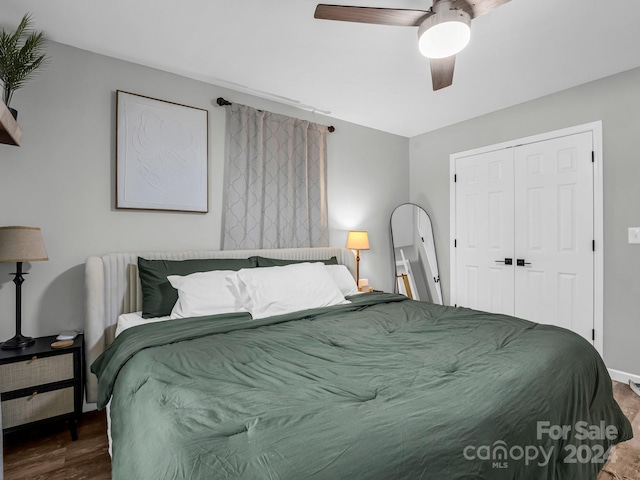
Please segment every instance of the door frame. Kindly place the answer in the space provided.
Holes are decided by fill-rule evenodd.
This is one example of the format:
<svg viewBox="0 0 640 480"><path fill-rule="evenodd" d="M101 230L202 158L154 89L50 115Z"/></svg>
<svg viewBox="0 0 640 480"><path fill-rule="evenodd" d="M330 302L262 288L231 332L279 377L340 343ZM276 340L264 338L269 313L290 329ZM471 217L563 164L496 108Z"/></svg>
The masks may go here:
<svg viewBox="0 0 640 480"><path fill-rule="evenodd" d="M450 154L450 161L450 267L449 271L450 277L449 305L455 305L457 296L456 287L456 252L455 248L456 232L456 196L455 169L456 161L461 158L548 140L580 133L591 132L593 141L594 161L593 189L594 195L594 231L595 249L593 258L594 264L594 297L593 301L595 338L593 345L599 353L603 356L604 334L604 241L603 166L602 120L517 139L461 152Z"/></svg>

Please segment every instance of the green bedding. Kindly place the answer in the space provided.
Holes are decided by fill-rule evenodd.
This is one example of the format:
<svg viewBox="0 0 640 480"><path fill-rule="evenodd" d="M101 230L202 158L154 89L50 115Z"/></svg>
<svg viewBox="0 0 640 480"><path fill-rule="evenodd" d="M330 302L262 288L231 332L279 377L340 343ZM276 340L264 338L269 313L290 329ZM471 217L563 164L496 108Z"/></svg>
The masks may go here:
<svg viewBox="0 0 640 480"><path fill-rule="evenodd" d="M203 317L150 324L126 330L92 366L99 379L99 401L102 408L112 395L113 480L148 479L333 479L519 479L595 480L609 446L632 437L630 425L613 399L611 381L602 360L590 344L573 332L506 316L412 301L395 294L366 294L349 298L354 303L254 321L246 314Z"/></svg>

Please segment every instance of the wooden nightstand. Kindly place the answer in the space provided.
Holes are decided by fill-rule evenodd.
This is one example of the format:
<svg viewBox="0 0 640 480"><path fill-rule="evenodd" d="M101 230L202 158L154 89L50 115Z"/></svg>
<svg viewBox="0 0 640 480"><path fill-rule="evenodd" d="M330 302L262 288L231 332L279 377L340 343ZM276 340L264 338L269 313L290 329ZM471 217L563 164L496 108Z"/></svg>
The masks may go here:
<svg viewBox="0 0 640 480"><path fill-rule="evenodd" d="M71 347L53 350L50 345L56 340L56 336L41 337L36 339L34 344L25 348L13 350L0 350L0 390L2 406L2 427L4 434L24 428L34 427L46 422L57 421L68 421L73 441L77 439L77 424L81 417L84 379L84 336L79 334Z"/></svg>

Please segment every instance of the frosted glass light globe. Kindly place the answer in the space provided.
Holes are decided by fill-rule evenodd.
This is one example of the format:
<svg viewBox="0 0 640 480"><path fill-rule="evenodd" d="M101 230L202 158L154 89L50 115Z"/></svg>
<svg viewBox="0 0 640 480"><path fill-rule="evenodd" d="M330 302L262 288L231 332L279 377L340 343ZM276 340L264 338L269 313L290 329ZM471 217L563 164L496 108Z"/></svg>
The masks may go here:
<svg viewBox="0 0 640 480"><path fill-rule="evenodd" d="M470 18L464 11L458 10L447 10L440 11L426 19L420 26L418 31L419 45L419 49L422 54L427 57L436 59L449 57L458 53L467 46L470 40Z"/></svg>

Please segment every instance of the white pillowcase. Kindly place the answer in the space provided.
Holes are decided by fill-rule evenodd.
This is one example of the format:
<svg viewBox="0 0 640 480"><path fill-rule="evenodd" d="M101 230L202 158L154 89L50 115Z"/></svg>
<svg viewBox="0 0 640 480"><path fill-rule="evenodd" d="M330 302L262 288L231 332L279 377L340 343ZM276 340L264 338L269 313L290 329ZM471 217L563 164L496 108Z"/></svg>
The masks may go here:
<svg viewBox="0 0 640 480"><path fill-rule="evenodd" d="M218 270L206 272L199 272L184 276L171 275L167 277L172 286L178 290L178 299L171 313L171 318L183 318L237 312L247 312L243 305L234 285L234 278L238 272L226 270Z"/></svg>
<svg viewBox="0 0 640 480"><path fill-rule="evenodd" d="M348 303L341 291L329 272L322 263L300 263L285 266L265 267L239 270L237 274L239 280L238 285L240 297L248 296L250 300L249 304L245 304L254 318L257 319L309 309Z"/></svg>
<svg viewBox="0 0 640 480"><path fill-rule="evenodd" d="M115 334L115 338L116 337L129 328L136 326L165 321L171 320L171 316L166 316L150 318L142 318L142 311L138 311L140 312L135 312L124 314L119 315L117 322L117 326Z"/></svg>
<svg viewBox="0 0 640 480"><path fill-rule="evenodd" d="M348 269L345 265L326 265L325 267L328 271L344 296L354 295L363 292L359 292L354 278Z"/></svg>

